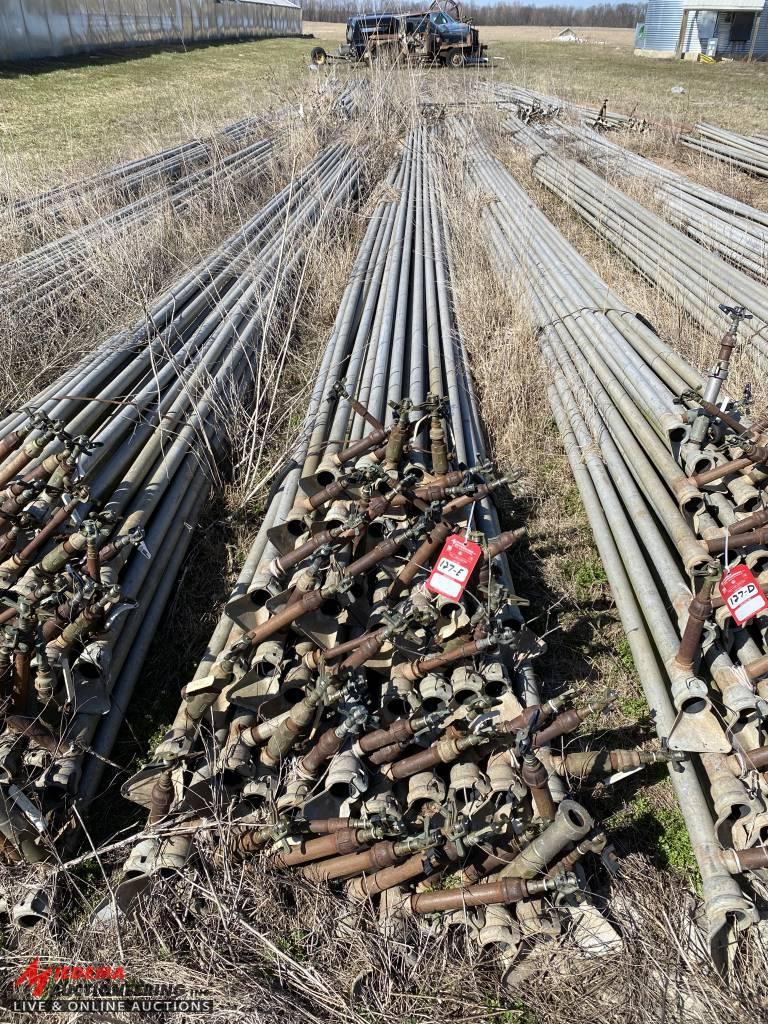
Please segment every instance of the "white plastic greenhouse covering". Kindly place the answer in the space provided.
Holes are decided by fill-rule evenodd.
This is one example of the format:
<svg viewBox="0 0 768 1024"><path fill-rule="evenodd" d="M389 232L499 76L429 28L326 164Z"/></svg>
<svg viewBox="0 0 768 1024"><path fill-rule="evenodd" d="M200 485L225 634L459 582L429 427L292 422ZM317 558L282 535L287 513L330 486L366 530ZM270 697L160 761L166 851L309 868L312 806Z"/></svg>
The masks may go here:
<svg viewBox="0 0 768 1024"><path fill-rule="evenodd" d="M218 40L255 38L262 36L297 35L303 30L301 6L284 0L107 0L0 0L0 62L21 61L49 57L55 57L107 48L122 48L158 43L193 43Z"/></svg>

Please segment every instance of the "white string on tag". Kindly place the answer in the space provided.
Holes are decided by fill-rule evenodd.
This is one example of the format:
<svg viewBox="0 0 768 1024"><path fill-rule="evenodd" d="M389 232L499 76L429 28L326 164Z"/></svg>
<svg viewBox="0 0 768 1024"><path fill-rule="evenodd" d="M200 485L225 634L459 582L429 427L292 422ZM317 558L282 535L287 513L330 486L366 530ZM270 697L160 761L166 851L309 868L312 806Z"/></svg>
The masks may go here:
<svg viewBox="0 0 768 1024"><path fill-rule="evenodd" d="M729 528L727 525L725 528L724 541L724 554L725 568L727 572L730 568L729 563Z"/></svg>
<svg viewBox="0 0 768 1024"><path fill-rule="evenodd" d="M465 543L468 541L473 519L476 503L476 501L473 501L472 506L471 504L469 515L468 514L467 526L464 538Z"/></svg>

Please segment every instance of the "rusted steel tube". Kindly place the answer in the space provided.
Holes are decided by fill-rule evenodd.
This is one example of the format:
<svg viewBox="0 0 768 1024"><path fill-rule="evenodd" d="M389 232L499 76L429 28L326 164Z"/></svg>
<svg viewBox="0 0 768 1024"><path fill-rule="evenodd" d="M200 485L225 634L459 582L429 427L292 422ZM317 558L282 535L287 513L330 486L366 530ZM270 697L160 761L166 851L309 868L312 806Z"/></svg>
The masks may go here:
<svg viewBox="0 0 768 1024"><path fill-rule="evenodd" d="M592 852L599 853L605 848L607 841L605 833L597 830L594 834L577 843L573 850L566 854L547 871L546 878L553 878L570 871L586 854Z"/></svg>
<svg viewBox="0 0 768 1024"><path fill-rule="evenodd" d="M504 878L494 882L477 884L466 888L445 890L411 895L408 908L415 914L424 914L457 910L467 907L514 903L541 893L552 891L557 888L555 882L547 879L526 881L522 879Z"/></svg>
<svg viewBox="0 0 768 1024"><path fill-rule="evenodd" d="M529 704L516 718L500 721L496 727L496 732L503 734L513 734L530 727L535 720L537 725L548 722L563 703L561 699L557 698L545 704ZM566 715L573 715L574 711L562 713L558 718L558 722ZM539 728L533 737L542 736L543 731ZM580 716L578 725L582 720Z"/></svg>
<svg viewBox="0 0 768 1024"><path fill-rule="evenodd" d="M151 803L147 824L152 825L160 821L169 813L173 799L174 790L170 771L166 771L159 776L152 788L150 797Z"/></svg>
<svg viewBox="0 0 768 1024"><path fill-rule="evenodd" d="M341 476L310 496L297 499L296 505L304 512L312 512L333 501L346 495L351 482L349 478Z"/></svg>
<svg viewBox="0 0 768 1024"><path fill-rule="evenodd" d="M727 540L729 549L733 550L752 546L761 547L768 543L768 526L748 532L738 532L733 535L729 532ZM710 554L724 552L726 545L726 535L703 541Z"/></svg>
<svg viewBox="0 0 768 1024"><path fill-rule="evenodd" d="M417 723L424 721L422 717L411 719L399 719L394 722L386 729L375 730L360 737L356 743L362 753L368 754L388 746L394 743L401 744L407 743L422 726Z"/></svg>
<svg viewBox="0 0 768 1024"><path fill-rule="evenodd" d="M559 714L555 721L546 727L536 732L533 737L532 744L534 750L549 744L554 740L568 733L575 732L589 715L590 709L583 710L575 709L570 709Z"/></svg>
<svg viewBox="0 0 768 1024"><path fill-rule="evenodd" d="M507 531L490 540L487 547L487 557L490 561L499 554L509 549L521 541L527 534L526 528L520 528L513 531Z"/></svg>
<svg viewBox="0 0 768 1024"><path fill-rule="evenodd" d="M312 819L307 822L307 828L310 833L324 835L344 829L355 827L362 827L359 823L356 825L354 819L346 818L327 818L325 819Z"/></svg>
<svg viewBox="0 0 768 1024"><path fill-rule="evenodd" d="M304 867L299 873L306 879L316 881L329 881L335 879L352 877L393 866L411 851L407 847L404 853L398 853L398 843L387 841L376 844L365 851L347 854Z"/></svg>
<svg viewBox="0 0 768 1024"><path fill-rule="evenodd" d="M730 538L740 534L750 532L768 524L768 508L762 508L748 516L732 524L728 528L728 533Z"/></svg>
<svg viewBox="0 0 768 1024"><path fill-rule="evenodd" d="M408 538L413 535L413 530L409 529L396 536L391 537L379 543L366 554L353 562L346 568L346 574L351 577L364 573L375 567L378 563L396 553L403 545Z"/></svg>
<svg viewBox="0 0 768 1024"><path fill-rule="evenodd" d="M701 409L714 419L718 419L737 434L748 434L752 437L758 436L762 428L759 421L749 427L726 411L720 409L717 405L702 398L698 401ZM731 350L733 346L732 343L722 349L719 358L723 358L723 352L726 351L726 356L729 360Z"/></svg>
<svg viewBox="0 0 768 1024"><path fill-rule="evenodd" d="M417 853L400 864L380 870L370 875L364 875L360 878L352 881L349 886L349 894L354 898L363 899L367 896L372 896L394 887L402 885L415 880L425 874L424 854Z"/></svg>
<svg viewBox="0 0 768 1024"><path fill-rule="evenodd" d="M697 488L713 483L733 473L738 472L751 466L758 462L763 461L763 459L755 458L751 456L743 456L729 462L717 465L690 478Z"/></svg>
<svg viewBox="0 0 768 1024"><path fill-rule="evenodd" d="M334 546L343 547L352 542L357 534L355 530L345 530L341 528L320 531L309 540L291 551L274 559L270 566L270 570L273 575L282 575L325 545L330 544Z"/></svg>
<svg viewBox="0 0 768 1024"><path fill-rule="evenodd" d="M379 766L388 764L398 759L403 752L405 744L395 743L391 743L387 745L379 748L368 755L368 758L372 765Z"/></svg>
<svg viewBox="0 0 768 1024"><path fill-rule="evenodd" d="M314 777L326 762L330 760L340 749L345 739L345 735L339 733L336 729L332 728L322 733L314 745L304 756L299 763L300 770L310 776Z"/></svg>
<svg viewBox="0 0 768 1024"><path fill-rule="evenodd" d="M388 437L388 432L382 429L378 429L371 432L365 437L353 443L343 450L337 453L331 455L331 460L340 465L344 465L348 462L356 460L366 454L373 448L386 442Z"/></svg>
<svg viewBox="0 0 768 1024"><path fill-rule="evenodd" d="M300 600L293 604L289 604L273 615L265 622L246 633L244 637L254 647L265 640L284 630L288 626L302 616L318 609L324 601L335 594L335 590L331 588L323 588L305 593Z"/></svg>
<svg viewBox="0 0 768 1024"><path fill-rule="evenodd" d="M674 659L677 665L687 671L692 670L697 660L700 650L703 631L705 623L712 613L712 594L716 580L712 575L699 577L699 583L696 592L689 605L687 618L678 650Z"/></svg>
<svg viewBox="0 0 768 1024"><path fill-rule="evenodd" d="M753 871L768 868L768 847L760 846L747 849L722 851L728 867L734 873L745 871Z"/></svg>
<svg viewBox="0 0 768 1024"><path fill-rule="evenodd" d="M419 772L428 770L437 765L451 763L459 758L462 752L473 746L477 746L484 742L484 737L469 735L456 738L448 737L442 739L425 750L395 762L382 770L382 774L394 781L407 778Z"/></svg>
<svg viewBox="0 0 768 1024"><path fill-rule="evenodd" d="M410 587L420 570L428 563L455 528L453 524L442 520L433 527L427 537L410 557L390 586L388 593L389 599L395 599Z"/></svg>
<svg viewBox="0 0 768 1024"><path fill-rule="evenodd" d="M67 520L76 507L80 504L82 499L78 498L72 500L56 511L50 519L24 547L9 558L0 568L0 579L7 574L14 573L14 578L31 564L32 560L31 556L50 539Z"/></svg>
<svg viewBox="0 0 768 1024"><path fill-rule="evenodd" d="M728 759L729 764L736 775L741 775L743 770L742 758L748 769L761 771L768 768L768 747L764 746L745 751L738 755L730 755Z"/></svg>
<svg viewBox="0 0 768 1024"><path fill-rule="evenodd" d="M24 426L12 431L0 440L0 459L4 460L6 456L18 446L33 428L32 422L28 421Z"/></svg>
<svg viewBox="0 0 768 1024"><path fill-rule="evenodd" d="M528 786L537 812L540 818L545 821L554 821L556 813L556 807L548 783L548 773L546 768L539 758L532 754L524 755L521 773L522 781Z"/></svg>
<svg viewBox="0 0 768 1024"><path fill-rule="evenodd" d="M4 469L0 471L0 487L4 487L15 477L20 473L22 469L41 454L53 436L52 432L45 432L40 436L29 441L21 448Z"/></svg>
<svg viewBox="0 0 768 1024"><path fill-rule="evenodd" d="M341 829L316 838L302 842L299 846L286 853L275 854L269 859L270 866L279 868L305 864L315 860L356 852L372 841L371 831L367 829Z"/></svg>
<svg viewBox="0 0 768 1024"><path fill-rule="evenodd" d="M492 846L489 853L485 853L472 863L465 866L461 873L462 884L470 885L509 864L520 851L520 846L518 842L510 839L506 841L504 846Z"/></svg>
<svg viewBox="0 0 768 1024"><path fill-rule="evenodd" d="M460 645L453 649L419 659L415 661L399 667L398 671L406 679L414 681L454 663L472 657L489 649L494 646L493 642L484 637Z"/></svg>
<svg viewBox="0 0 768 1024"><path fill-rule="evenodd" d="M346 672L350 672L362 667L378 654L384 644L393 632L390 627L386 626L365 637L345 659L339 668L339 675L343 677Z"/></svg>
<svg viewBox="0 0 768 1024"><path fill-rule="evenodd" d="M616 749L579 752L562 755L550 755L550 765L555 774L579 776L610 774L635 770L652 764L686 760L688 756L685 752L647 751Z"/></svg>
<svg viewBox="0 0 768 1024"><path fill-rule="evenodd" d="M319 667L323 662L328 663L346 655L355 650L359 645L375 635L376 631L368 631L325 650L314 649L305 656L304 662L308 667L315 668Z"/></svg>

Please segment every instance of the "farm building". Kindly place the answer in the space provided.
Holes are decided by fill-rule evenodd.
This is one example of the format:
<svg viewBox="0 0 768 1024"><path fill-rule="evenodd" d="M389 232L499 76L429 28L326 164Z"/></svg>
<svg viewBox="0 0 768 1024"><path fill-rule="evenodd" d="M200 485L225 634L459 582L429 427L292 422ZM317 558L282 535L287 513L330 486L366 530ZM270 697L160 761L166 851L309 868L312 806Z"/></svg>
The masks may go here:
<svg viewBox="0 0 768 1024"><path fill-rule="evenodd" d="M766 0L730 0L715 2L704 0L648 0L645 25L638 26L635 42L635 54L652 57L688 57L694 60L700 53L712 57L747 58L768 56L768 14L765 10Z"/></svg>
<svg viewBox="0 0 768 1024"><path fill-rule="evenodd" d="M302 8L289 0L0 0L0 63L62 56L91 51L160 43L196 43L208 41L300 34L302 27Z"/></svg>
<svg viewBox="0 0 768 1024"><path fill-rule="evenodd" d="M567 28L556 35L552 37L552 41L562 43L583 43L584 39L580 36L571 28Z"/></svg>

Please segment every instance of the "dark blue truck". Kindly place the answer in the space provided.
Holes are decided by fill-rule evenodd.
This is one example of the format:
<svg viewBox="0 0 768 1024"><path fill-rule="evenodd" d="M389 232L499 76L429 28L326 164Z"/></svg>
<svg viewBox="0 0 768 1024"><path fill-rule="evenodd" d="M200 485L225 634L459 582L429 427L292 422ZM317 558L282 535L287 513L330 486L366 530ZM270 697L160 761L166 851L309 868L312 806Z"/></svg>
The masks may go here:
<svg viewBox="0 0 768 1024"><path fill-rule="evenodd" d="M457 68L470 64L488 63L484 53L487 47L480 44L478 29L443 10L429 10L411 13L384 13L355 16L348 19L346 33L346 44L340 46L337 54L329 54L321 47L314 47L310 58L315 65L338 59L354 62L423 63L442 64Z"/></svg>

